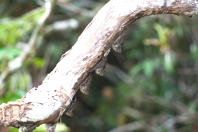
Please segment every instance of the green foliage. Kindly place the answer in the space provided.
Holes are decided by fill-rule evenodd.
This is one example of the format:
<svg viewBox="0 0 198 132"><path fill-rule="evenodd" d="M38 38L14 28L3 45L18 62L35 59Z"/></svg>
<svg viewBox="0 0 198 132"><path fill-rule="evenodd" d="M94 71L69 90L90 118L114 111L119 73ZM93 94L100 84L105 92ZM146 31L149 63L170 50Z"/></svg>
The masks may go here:
<svg viewBox="0 0 198 132"><path fill-rule="evenodd" d="M154 71L160 66L160 62L158 58L158 60L156 59L157 60L153 59L147 59L143 61L142 61L134 66L131 70L130 72L132 76L136 76L136 75L141 73L142 71L143 73L143 74L149 77L149 76L153 75Z"/></svg>
<svg viewBox="0 0 198 132"><path fill-rule="evenodd" d="M198 59L198 48L196 44L194 43L190 45L190 52L192 56L193 56L195 61L197 61Z"/></svg>
<svg viewBox="0 0 198 132"><path fill-rule="evenodd" d="M22 16L16 17L8 16L7 14L3 14L4 17L0 20L0 73L3 74L7 69L7 67L10 61L14 60L17 57L22 53L24 49L20 47L19 49L19 43L23 41L24 45L28 45L24 43L28 42L29 36L30 38L31 33L39 19L42 14L43 14L44 10L43 8L39 8L37 9L36 9L21 15ZM26 93L27 89L31 88L32 86L32 82L30 73L27 71L27 67L24 67L24 68L18 71L17 71L10 76L5 83L4 90L0 90L1 95L0 102L3 103L10 101L13 101L20 98ZM40 58L36 57L31 60L31 63L37 68L41 68L44 64L44 63L43 59L38 59Z"/></svg>
<svg viewBox="0 0 198 132"><path fill-rule="evenodd" d="M167 49L169 49L169 46L167 42L168 40L167 41L168 37L168 36L170 33L170 29L169 29L166 27L164 28L159 24L158 23L154 25L154 27L156 30L159 36L159 44L162 48L162 46Z"/></svg>
<svg viewBox="0 0 198 132"><path fill-rule="evenodd" d="M174 56L170 53L172 52L166 52L164 56L164 64L165 70L169 73L170 73L174 72L175 60Z"/></svg>
<svg viewBox="0 0 198 132"><path fill-rule="evenodd" d="M22 97L25 93L25 91L23 90L17 90L17 92L12 92L8 91L10 92L5 92L5 96L2 98L0 98L0 103L6 103L10 101L14 101Z"/></svg>
<svg viewBox="0 0 198 132"><path fill-rule="evenodd" d="M7 45L5 44L12 45L16 44L16 42L20 40L22 36L24 36L27 31L28 31L32 28L31 27L30 23L28 23L22 20L13 20L7 19L0 22L0 30L1 28L0 32L1 36L0 37L0 45L1 47Z"/></svg>
<svg viewBox="0 0 198 132"><path fill-rule="evenodd" d="M32 30L35 24L38 20L43 12L43 10L36 10L31 12L30 12L24 15L19 18L7 18L1 19L0 24L0 47L7 46L15 46L17 42L22 40L25 39L27 40L27 33L31 30Z"/></svg>
<svg viewBox="0 0 198 132"><path fill-rule="evenodd" d="M56 132L69 132L69 128L62 123L57 123L56 130ZM42 132L46 131L45 125L44 124L36 128L33 132ZM18 129L16 128L11 128L10 126L9 130L12 132L18 132Z"/></svg>
<svg viewBox="0 0 198 132"><path fill-rule="evenodd" d="M2 48L0 50L0 62L2 62L6 60L8 61L12 60L21 53L21 50L17 48L13 48L6 47Z"/></svg>

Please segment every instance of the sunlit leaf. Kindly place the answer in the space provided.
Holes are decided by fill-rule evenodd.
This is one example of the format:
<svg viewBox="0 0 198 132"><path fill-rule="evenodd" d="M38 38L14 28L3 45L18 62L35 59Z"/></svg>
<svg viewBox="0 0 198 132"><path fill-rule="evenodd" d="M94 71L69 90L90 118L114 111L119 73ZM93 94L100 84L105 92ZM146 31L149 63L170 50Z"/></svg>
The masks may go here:
<svg viewBox="0 0 198 132"><path fill-rule="evenodd" d="M158 44L160 47L161 52L167 52L165 51L169 50L170 47L168 43L168 35L170 34L170 30L166 27L163 27L159 24L155 24L154 27L156 30L158 34L159 38L159 43Z"/></svg>

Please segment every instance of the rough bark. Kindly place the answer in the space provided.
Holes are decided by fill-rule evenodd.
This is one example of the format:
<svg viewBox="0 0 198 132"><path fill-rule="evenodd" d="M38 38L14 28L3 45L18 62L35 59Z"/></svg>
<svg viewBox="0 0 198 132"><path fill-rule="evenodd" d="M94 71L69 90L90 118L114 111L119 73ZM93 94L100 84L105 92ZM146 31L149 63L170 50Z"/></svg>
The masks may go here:
<svg viewBox="0 0 198 132"><path fill-rule="evenodd" d="M52 72L48 74L40 86L32 88L23 98L15 101L0 105L0 123L6 126L19 127L21 132L30 132L38 126L42 124L47 124L46 126L48 132L53 132L56 124L63 113L65 112L69 115L72 115L72 110L75 99L76 92L80 89L83 93L88 94L89 87L93 73L95 72L100 75L103 75L103 71L106 63L106 57L112 48L116 51L120 53L123 40L124 31L134 22L138 19L145 16L159 14L170 14L183 15L191 17L198 12L198 1L194 0L111 0L102 8L84 30L73 47L63 55Z"/></svg>

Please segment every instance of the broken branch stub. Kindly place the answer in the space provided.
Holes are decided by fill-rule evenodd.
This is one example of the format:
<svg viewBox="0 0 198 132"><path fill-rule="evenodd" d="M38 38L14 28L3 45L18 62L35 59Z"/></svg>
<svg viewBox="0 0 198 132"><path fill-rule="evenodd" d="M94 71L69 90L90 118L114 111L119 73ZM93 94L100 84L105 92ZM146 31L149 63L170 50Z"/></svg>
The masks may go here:
<svg viewBox="0 0 198 132"><path fill-rule="evenodd" d="M49 73L40 86L33 88L21 99L14 102L9 102L0 106L0 123L6 126L19 127L21 132L30 132L38 126L42 124L47 124L46 127L48 131L55 131L55 125L65 111L70 116L75 99L74 96L79 88L83 93L88 94L88 88L90 84L91 77L93 72L103 75L103 71L106 64L106 58L111 48L119 52L123 43L122 38L125 30L134 22L138 19L145 16L159 14L168 14L185 15L190 17L196 14L198 6L197 1L193 0L123 0L111 0L102 8L85 29L78 39L74 46L62 56L62 58L50 74Z"/></svg>

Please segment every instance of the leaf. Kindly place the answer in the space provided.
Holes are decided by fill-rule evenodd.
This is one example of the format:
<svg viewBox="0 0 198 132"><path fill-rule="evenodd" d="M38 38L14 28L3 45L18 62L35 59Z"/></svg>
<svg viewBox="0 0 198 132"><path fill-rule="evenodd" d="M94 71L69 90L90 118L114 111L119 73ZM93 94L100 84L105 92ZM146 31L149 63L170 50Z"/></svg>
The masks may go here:
<svg viewBox="0 0 198 132"><path fill-rule="evenodd" d="M39 8L27 13L21 17L14 19L9 18L5 18L0 20L0 47L4 46L13 45L14 45L19 41L27 37L27 33L34 28L34 26L42 14L44 10Z"/></svg>
<svg viewBox="0 0 198 132"><path fill-rule="evenodd" d="M159 38L159 44L161 52L165 52L170 49L170 46L168 42L168 37L170 33L170 29L166 27L163 27L159 24L155 24L154 26L158 34Z"/></svg>
<svg viewBox="0 0 198 132"><path fill-rule="evenodd" d="M23 36L27 36L26 35L28 31L31 31L29 30L33 28L33 25L29 22L19 19L13 19L15 20L9 19L4 19L0 21L0 46L5 46L14 45L21 39L22 39Z"/></svg>
<svg viewBox="0 0 198 132"><path fill-rule="evenodd" d="M0 62L4 60L4 59L11 60L13 59L21 53L21 50L17 48L10 48L6 47L4 48L0 48Z"/></svg>
<svg viewBox="0 0 198 132"><path fill-rule="evenodd" d="M131 75L134 75L132 76L139 74L141 72L142 72L145 74L143 75L150 76L154 73L155 69L159 66L159 61L157 60L147 59L143 61L138 64L130 71Z"/></svg>
<svg viewBox="0 0 198 132"><path fill-rule="evenodd" d="M195 59L198 60L198 46L194 43L190 45L190 52Z"/></svg>
<svg viewBox="0 0 198 132"><path fill-rule="evenodd" d="M164 64L165 70L169 73L173 73L174 71L175 59L171 52L166 52L164 58Z"/></svg>
<svg viewBox="0 0 198 132"><path fill-rule="evenodd" d="M0 102L3 101L5 103L10 101L14 101L21 98L21 97L25 95L25 91L23 90L15 90L17 91L12 91L14 92L10 91L6 93L5 91L5 95L7 95L5 97L0 99L1 101Z"/></svg>
<svg viewBox="0 0 198 132"><path fill-rule="evenodd" d="M37 58L35 58L32 60L34 65L38 68L41 68L45 63L44 59L36 57Z"/></svg>

